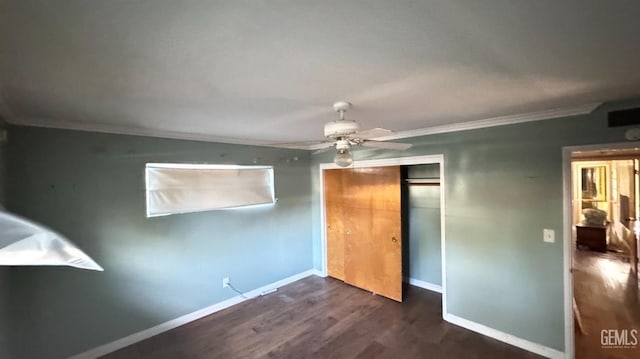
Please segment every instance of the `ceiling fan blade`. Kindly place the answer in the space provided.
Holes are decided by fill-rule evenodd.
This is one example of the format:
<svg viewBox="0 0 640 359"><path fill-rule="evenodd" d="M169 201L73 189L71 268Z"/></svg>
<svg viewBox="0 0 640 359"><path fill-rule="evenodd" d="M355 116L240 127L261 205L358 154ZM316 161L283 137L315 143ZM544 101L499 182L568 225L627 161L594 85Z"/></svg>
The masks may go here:
<svg viewBox="0 0 640 359"><path fill-rule="evenodd" d="M355 138L366 139L381 137L386 136L393 134L393 131L387 129L379 128L374 128L369 130L359 131L351 136Z"/></svg>
<svg viewBox="0 0 640 359"><path fill-rule="evenodd" d="M334 142L322 142L309 147L308 149L311 150L317 150L313 152L312 151L312 155L325 152L335 147L336 143Z"/></svg>
<svg viewBox="0 0 640 359"><path fill-rule="evenodd" d="M385 149L398 150L406 150L413 146L411 145L413 144L403 143L392 142L372 141L368 140L361 143L361 146L365 147Z"/></svg>
<svg viewBox="0 0 640 359"><path fill-rule="evenodd" d="M330 147L323 148L315 151L310 154L313 155L320 154L326 152L332 150L333 146L328 146Z"/></svg>

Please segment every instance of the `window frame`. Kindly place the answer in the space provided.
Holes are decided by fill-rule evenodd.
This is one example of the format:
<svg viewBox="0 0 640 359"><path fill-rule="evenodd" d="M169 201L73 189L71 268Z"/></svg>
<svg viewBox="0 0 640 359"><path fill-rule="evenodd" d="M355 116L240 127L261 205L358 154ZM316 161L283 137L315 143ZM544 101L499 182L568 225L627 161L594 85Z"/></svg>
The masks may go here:
<svg viewBox="0 0 640 359"><path fill-rule="evenodd" d="M147 218L159 217L172 215L220 210L226 210L246 208L251 208L259 206L269 206L274 205L277 201L275 194L275 183L274 166L270 165L246 165L224 164L181 163L162 163L150 162L145 164L145 212ZM150 168L183 169L196 170L200 169L205 170L231 170L235 171L242 170L266 170L268 174L268 185L270 190L271 202L249 204L243 205L203 209L178 211L172 211L164 213L154 213L150 212L150 206L151 202L150 197Z"/></svg>

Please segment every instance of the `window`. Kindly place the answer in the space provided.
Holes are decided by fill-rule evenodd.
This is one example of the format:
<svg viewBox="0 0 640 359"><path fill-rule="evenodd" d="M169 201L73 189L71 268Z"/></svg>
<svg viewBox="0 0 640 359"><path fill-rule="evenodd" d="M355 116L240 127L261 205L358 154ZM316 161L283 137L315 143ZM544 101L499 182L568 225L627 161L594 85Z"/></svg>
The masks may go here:
<svg viewBox="0 0 640 359"><path fill-rule="evenodd" d="M146 211L147 217L161 216L173 214L232 208L264 204L271 204L275 203L273 166L249 166L190 164L148 163L145 170L146 186Z"/></svg>

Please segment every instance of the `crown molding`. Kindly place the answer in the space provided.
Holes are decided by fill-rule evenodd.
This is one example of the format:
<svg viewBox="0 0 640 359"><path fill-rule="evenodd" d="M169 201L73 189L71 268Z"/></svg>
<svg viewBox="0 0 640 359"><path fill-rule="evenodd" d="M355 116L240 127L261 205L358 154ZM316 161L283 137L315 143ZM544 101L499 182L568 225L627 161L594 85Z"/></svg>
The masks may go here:
<svg viewBox="0 0 640 359"><path fill-rule="evenodd" d="M406 131L397 132L391 135L377 138L375 140L385 141L436 134L453 132L477 129L529 122L572 116L588 114L592 112L603 103L597 102L577 106L553 109L513 115L495 117L484 119L465 122Z"/></svg>
<svg viewBox="0 0 640 359"><path fill-rule="evenodd" d="M591 103L577 106L553 109L521 114L496 117L459 123L437 126L405 131L396 132L390 135L376 138L373 140L380 141L386 141L437 134L477 129L528 122L545 120L571 116L589 114L603 103L600 102L596 103ZM306 147L306 149L313 150L321 149L327 147L321 144Z"/></svg>
<svg viewBox="0 0 640 359"><path fill-rule="evenodd" d="M19 118L12 115L4 105L0 102L0 115L6 114L5 122L15 125L52 128L104 133L175 139L207 142L211 142L293 149L316 150L327 146L319 145L284 145L266 141L208 135L200 133L191 133L166 130L150 129L100 123L87 123L71 121L51 121L40 118ZM603 103L591 103L583 105L514 115L496 117L460 123L430 127L398 132L388 136L375 138L375 140L383 141L460 131L461 131L551 119L578 115L589 114Z"/></svg>
<svg viewBox="0 0 640 359"><path fill-rule="evenodd" d="M13 125L71 130L102 133L151 137L170 139L188 140L193 141L222 143L244 145L272 147L296 149L308 149L305 147L285 147L273 145L272 142L239 138L216 136L199 133L194 133L133 127L100 123L87 123L72 121L51 121L40 118L14 118L7 122Z"/></svg>

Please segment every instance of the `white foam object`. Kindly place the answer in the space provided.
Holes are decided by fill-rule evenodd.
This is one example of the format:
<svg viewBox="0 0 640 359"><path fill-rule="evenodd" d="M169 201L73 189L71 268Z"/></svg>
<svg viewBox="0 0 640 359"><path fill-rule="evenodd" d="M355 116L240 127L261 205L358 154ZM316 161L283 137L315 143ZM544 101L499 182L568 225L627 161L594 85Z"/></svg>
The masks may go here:
<svg viewBox="0 0 640 359"><path fill-rule="evenodd" d="M63 236L41 225L5 211L0 210L0 265L15 266L69 266L84 269L103 271L103 268L70 241Z"/></svg>

